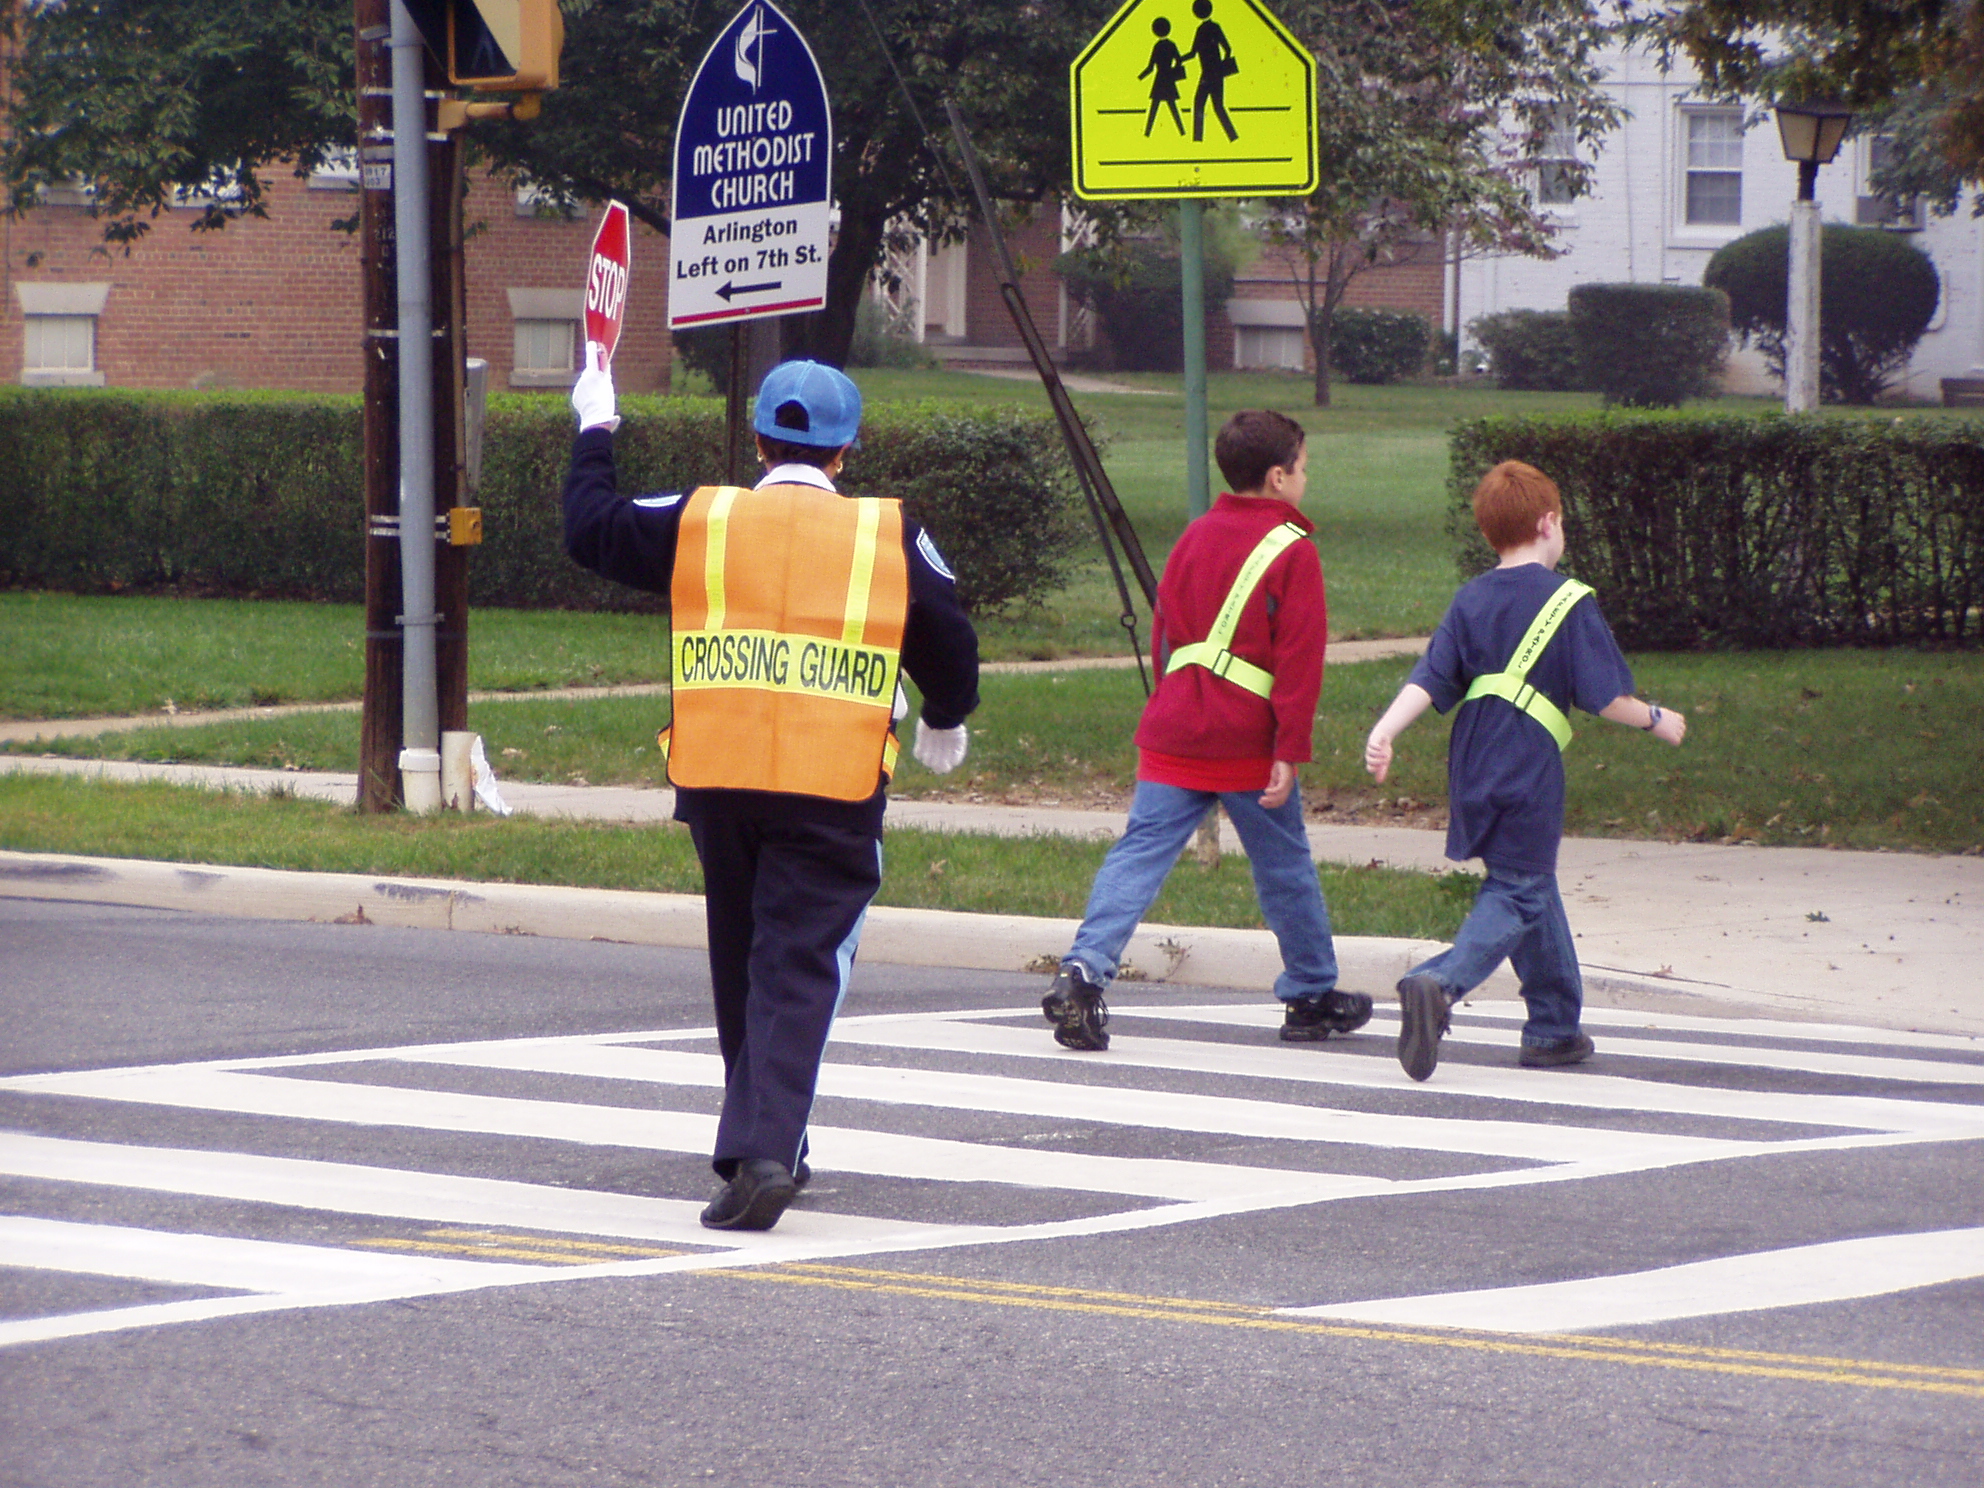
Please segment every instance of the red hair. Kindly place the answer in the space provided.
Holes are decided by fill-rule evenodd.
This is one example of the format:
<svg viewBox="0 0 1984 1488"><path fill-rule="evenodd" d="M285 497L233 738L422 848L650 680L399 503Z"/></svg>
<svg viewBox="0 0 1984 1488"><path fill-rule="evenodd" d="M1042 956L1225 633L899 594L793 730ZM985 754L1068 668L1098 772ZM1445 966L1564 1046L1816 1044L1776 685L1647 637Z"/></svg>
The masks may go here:
<svg viewBox="0 0 1984 1488"><path fill-rule="evenodd" d="M1520 461L1508 460L1493 467L1477 486L1472 497L1473 510L1484 537L1499 554L1523 545L1537 538L1539 525L1545 514L1563 515L1559 488L1536 468Z"/></svg>

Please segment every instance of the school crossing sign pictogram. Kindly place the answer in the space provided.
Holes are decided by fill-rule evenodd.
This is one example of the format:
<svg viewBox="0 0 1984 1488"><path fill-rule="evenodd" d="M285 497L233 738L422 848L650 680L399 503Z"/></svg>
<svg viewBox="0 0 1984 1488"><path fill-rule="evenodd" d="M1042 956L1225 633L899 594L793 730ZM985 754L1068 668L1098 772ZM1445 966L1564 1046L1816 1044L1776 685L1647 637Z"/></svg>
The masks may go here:
<svg viewBox="0 0 1984 1488"><path fill-rule="evenodd" d="M1318 184L1315 62L1306 50L1258 0L1127 0L1071 65L1071 104L1076 194L1087 199L1302 195Z"/></svg>

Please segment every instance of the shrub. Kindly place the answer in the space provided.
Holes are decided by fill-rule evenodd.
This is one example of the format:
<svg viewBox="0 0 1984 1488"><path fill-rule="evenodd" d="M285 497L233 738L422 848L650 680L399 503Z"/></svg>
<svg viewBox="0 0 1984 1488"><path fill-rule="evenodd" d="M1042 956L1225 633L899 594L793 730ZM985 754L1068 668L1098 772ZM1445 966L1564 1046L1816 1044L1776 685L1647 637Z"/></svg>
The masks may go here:
<svg viewBox="0 0 1984 1488"><path fill-rule="evenodd" d="M1576 345L1566 311L1511 310L1478 318L1469 325L1470 332L1488 354L1488 372L1499 388L1510 390L1548 391L1577 391L1585 386L1580 376Z"/></svg>
<svg viewBox="0 0 1984 1488"><path fill-rule="evenodd" d="M1481 571L1495 562L1474 524L1468 498L1482 474L1502 459L1522 459L1549 474L1563 492L1569 541L1564 571L1592 583L1621 642L1636 648L1763 647L1978 642L1984 591L1984 445L1975 422L1954 418L1870 419L1610 412L1545 418L1493 418L1461 423L1453 436L1448 526L1463 575Z"/></svg>
<svg viewBox="0 0 1984 1488"><path fill-rule="evenodd" d="M356 602L364 596L362 420L358 398L0 388L0 584L98 594L124 590ZM856 493L901 496L910 514L925 523L954 569L967 606L983 611L1038 598L1061 584L1067 557L1083 532L1073 476L1049 416L1010 408L951 412L918 406L871 405L845 484ZM476 606L659 609L664 601L601 581L564 556L557 496L569 461L573 421L564 400L500 394L491 398L479 490L469 497L483 509L485 541L469 558L470 601ZM628 493L686 488L721 475L724 416L720 400L627 397L614 447L621 488Z"/></svg>
<svg viewBox="0 0 1984 1488"><path fill-rule="evenodd" d="M731 364L732 332L729 324L674 332L672 337L676 358L691 370L701 375L721 395L728 385Z"/></svg>
<svg viewBox="0 0 1984 1488"><path fill-rule="evenodd" d="M1935 313L1940 295L1939 274L1929 257L1900 235L1879 229L1827 224L1821 230L1820 315L1820 372L1822 401L1865 405L1876 401L1908 361ZM1773 374L1783 378L1788 309L1788 228L1782 224L1753 232L1722 247L1709 261L1703 282L1728 294L1733 330L1759 345Z"/></svg>
<svg viewBox="0 0 1984 1488"><path fill-rule="evenodd" d="M1677 406L1687 398L1713 395L1727 352L1729 328L1728 298L1716 289L1652 284L1584 284L1570 290L1567 315L1577 351L1580 381L1601 393L1606 404L1648 408Z"/></svg>
<svg viewBox="0 0 1984 1488"><path fill-rule="evenodd" d="M864 295L857 306L855 327L846 362L849 367L913 370L936 366L938 360L908 332L890 326L887 313L872 297Z"/></svg>
<svg viewBox="0 0 1984 1488"><path fill-rule="evenodd" d="M1331 367L1351 384L1382 384L1417 375L1425 365L1431 336L1426 321L1419 315L1394 311L1338 308L1333 314L1330 345Z"/></svg>
<svg viewBox="0 0 1984 1488"><path fill-rule="evenodd" d="M1183 322L1181 284L1181 260L1175 247L1160 240L1137 240L1108 249L1083 248L1060 256L1054 263L1072 297L1096 313L1113 347L1115 364L1119 370L1179 371L1183 362ZM1209 249L1204 256L1204 295L1208 312L1232 296L1233 270L1229 262Z"/></svg>

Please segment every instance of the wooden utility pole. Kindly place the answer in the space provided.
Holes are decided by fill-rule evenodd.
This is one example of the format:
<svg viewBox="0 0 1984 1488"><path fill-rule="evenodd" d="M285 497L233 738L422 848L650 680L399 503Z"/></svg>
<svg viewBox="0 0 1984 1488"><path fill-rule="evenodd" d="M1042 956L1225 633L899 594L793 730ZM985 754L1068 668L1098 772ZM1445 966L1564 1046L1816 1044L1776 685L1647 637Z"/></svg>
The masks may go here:
<svg viewBox="0 0 1984 1488"><path fill-rule="evenodd" d="M401 561L399 539L400 470L398 348L391 69L391 0L354 0L361 179L366 630L358 808L367 814L392 810L403 801L398 760L404 737ZM409 145L428 152L431 205L434 433L434 481L437 513L442 517L435 562L436 659L440 729L465 729L468 658L467 549L446 542L445 511L466 503L463 389L465 374L465 308L462 153L457 137L432 134ZM430 58L430 94L438 79Z"/></svg>
<svg viewBox="0 0 1984 1488"><path fill-rule="evenodd" d="M401 798L398 756L403 736L401 632L399 626L401 579L398 533L399 477L396 257L392 183L391 0L355 0L357 109L361 181L365 547L365 667L357 808L366 814L392 810Z"/></svg>

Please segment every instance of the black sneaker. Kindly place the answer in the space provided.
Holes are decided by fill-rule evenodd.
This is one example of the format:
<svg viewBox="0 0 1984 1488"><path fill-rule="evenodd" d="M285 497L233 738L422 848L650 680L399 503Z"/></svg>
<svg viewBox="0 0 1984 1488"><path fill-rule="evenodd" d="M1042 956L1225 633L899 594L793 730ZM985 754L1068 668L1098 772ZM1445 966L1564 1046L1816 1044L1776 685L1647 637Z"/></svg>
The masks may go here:
<svg viewBox="0 0 1984 1488"><path fill-rule="evenodd" d="M1280 1032L1281 1040L1291 1042L1321 1041L1332 1033L1346 1035L1365 1025L1373 1014L1373 1003L1369 996L1333 990L1318 996L1294 999L1284 1002L1285 1020Z"/></svg>
<svg viewBox="0 0 1984 1488"><path fill-rule="evenodd" d="M1042 1000L1042 1012L1049 1022L1055 1024L1054 1037L1061 1046L1077 1050L1106 1050L1110 1042L1106 1027L1108 1016L1102 988L1091 980L1085 968L1078 961L1063 964L1049 992Z"/></svg>
<svg viewBox="0 0 1984 1488"><path fill-rule="evenodd" d="M741 1161L735 1175L700 1214L702 1226L714 1229L761 1231L772 1229L797 1192L793 1174L783 1164L771 1159L754 1158Z"/></svg>
<svg viewBox="0 0 1984 1488"><path fill-rule="evenodd" d="M1522 1045L1519 1054L1519 1063L1522 1067L1533 1068L1561 1067L1578 1064L1590 1056L1596 1048L1591 1038L1581 1031L1574 1035L1547 1045Z"/></svg>
<svg viewBox="0 0 1984 1488"><path fill-rule="evenodd" d="M1398 1057L1405 1071L1413 1080L1423 1082L1429 1078L1437 1066L1439 1038L1449 1030L1451 1001L1445 989L1429 974L1407 976L1396 985L1401 1007L1401 1029L1398 1041Z"/></svg>

